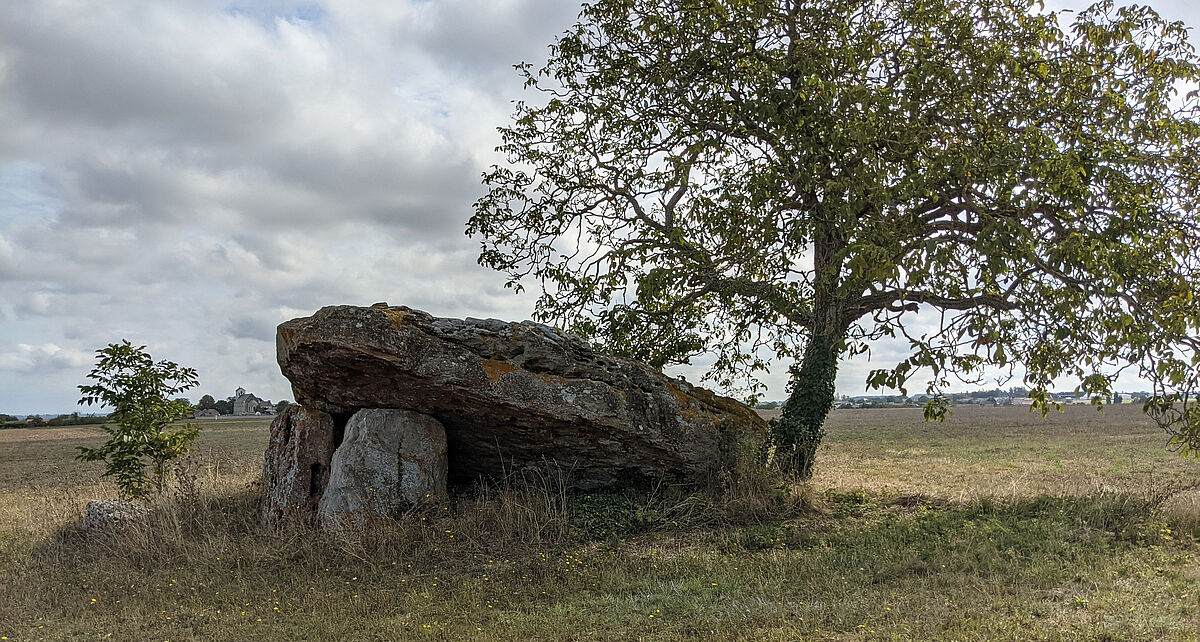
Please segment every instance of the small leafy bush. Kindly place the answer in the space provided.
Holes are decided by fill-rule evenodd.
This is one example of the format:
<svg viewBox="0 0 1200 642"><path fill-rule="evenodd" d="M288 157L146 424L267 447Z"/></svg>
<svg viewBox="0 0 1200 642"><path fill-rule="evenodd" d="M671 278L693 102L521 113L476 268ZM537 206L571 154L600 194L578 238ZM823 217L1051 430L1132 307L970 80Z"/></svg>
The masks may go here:
<svg viewBox="0 0 1200 642"><path fill-rule="evenodd" d="M785 549L791 547L798 538L797 527L777 522L770 522L746 527L734 530L728 537L729 548L739 548L751 551L778 549Z"/></svg>
<svg viewBox="0 0 1200 642"><path fill-rule="evenodd" d="M594 539L620 538L648 530L660 523L661 516L658 510L645 505L640 505L624 494L604 492L596 492L571 496L568 501L568 512L572 529L585 538Z"/></svg>
<svg viewBox="0 0 1200 642"><path fill-rule="evenodd" d="M111 344L97 351L98 362L88 376L95 383L78 387L82 394L80 405L98 404L113 409L110 418L116 424L103 426L110 439L97 448L78 447L78 460L106 462L105 476L113 477L122 495L132 499L145 499L153 489L162 492L169 462L184 455L197 437L200 429L191 423L170 431L170 423L189 415L192 406L184 399L171 399L176 395L199 384L196 371L169 361L154 362L144 346L135 347L124 339L121 344ZM153 479L146 474L147 461L153 466Z"/></svg>
<svg viewBox="0 0 1200 642"><path fill-rule="evenodd" d="M825 493L826 500L829 505L834 516L839 518L860 517L864 515L875 505L875 501L867 491L862 489L840 492L829 488Z"/></svg>

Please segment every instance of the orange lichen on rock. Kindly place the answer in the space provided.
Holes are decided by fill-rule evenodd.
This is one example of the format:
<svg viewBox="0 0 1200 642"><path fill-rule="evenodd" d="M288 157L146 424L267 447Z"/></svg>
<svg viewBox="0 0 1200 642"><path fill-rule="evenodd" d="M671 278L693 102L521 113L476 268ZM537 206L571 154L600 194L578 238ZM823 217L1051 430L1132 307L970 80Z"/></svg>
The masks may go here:
<svg viewBox="0 0 1200 642"><path fill-rule="evenodd" d="M532 373L535 377L548 385L554 386L563 384L569 380L565 377L553 374L542 372L535 372L537 373Z"/></svg>
<svg viewBox="0 0 1200 642"><path fill-rule="evenodd" d="M668 392L676 401L679 413L684 419L690 423L696 421L703 414L698 406L691 397L680 388L678 384L672 381L668 381L666 387Z"/></svg>
<svg viewBox="0 0 1200 642"><path fill-rule="evenodd" d="M482 367L490 382L495 382L505 375L511 373L519 368L505 361L496 359L487 359L481 362Z"/></svg>
<svg viewBox="0 0 1200 642"><path fill-rule="evenodd" d="M681 405L690 405L690 400L687 394L674 382L668 382L666 387L669 394Z"/></svg>
<svg viewBox="0 0 1200 642"><path fill-rule="evenodd" d="M387 308L382 310L395 329L398 331L409 319L412 315L408 311L399 309Z"/></svg>

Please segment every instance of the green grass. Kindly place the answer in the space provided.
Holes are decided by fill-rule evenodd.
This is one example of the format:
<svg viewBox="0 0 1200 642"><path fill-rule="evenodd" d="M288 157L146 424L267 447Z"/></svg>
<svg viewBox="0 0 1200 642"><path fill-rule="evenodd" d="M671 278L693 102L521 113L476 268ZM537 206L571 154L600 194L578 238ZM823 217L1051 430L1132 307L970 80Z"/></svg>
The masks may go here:
<svg viewBox="0 0 1200 642"><path fill-rule="evenodd" d="M206 639L677 640L1200 640L1200 551L1195 542L1196 492L1167 493L1200 478L1200 464L1163 451L1161 433L1125 406L1101 416L1077 407L1044 423L1021 408L960 410L947 425L925 424L909 410L835 411L816 477L809 487L771 487L751 478L726 493L562 496L544 479L418 510L401 520L343 534L266 529L258 522L256 478L266 440L266 422L208 422L190 468L196 475L157 504L149 525L104 537L86 536L76 525L86 499L113 494L95 466L72 462L72 447L97 438L98 430L65 428L0 435L0 634L11 639Z"/></svg>

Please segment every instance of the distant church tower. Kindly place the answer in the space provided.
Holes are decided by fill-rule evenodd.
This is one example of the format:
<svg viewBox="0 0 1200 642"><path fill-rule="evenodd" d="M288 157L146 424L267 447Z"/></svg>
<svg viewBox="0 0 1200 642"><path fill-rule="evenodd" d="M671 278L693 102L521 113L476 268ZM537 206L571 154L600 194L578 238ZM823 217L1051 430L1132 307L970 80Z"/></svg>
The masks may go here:
<svg viewBox="0 0 1200 642"><path fill-rule="evenodd" d="M240 416L255 415L263 401L252 394L247 394L244 388L240 387L236 389L236 395L233 404L233 415Z"/></svg>

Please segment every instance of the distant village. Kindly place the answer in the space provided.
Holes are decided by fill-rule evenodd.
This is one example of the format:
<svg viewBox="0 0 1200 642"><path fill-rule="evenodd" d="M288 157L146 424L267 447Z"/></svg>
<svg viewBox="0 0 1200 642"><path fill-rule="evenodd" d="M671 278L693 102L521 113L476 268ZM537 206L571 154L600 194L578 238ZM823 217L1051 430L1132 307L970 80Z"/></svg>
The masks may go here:
<svg viewBox="0 0 1200 642"><path fill-rule="evenodd" d="M1007 406L1031 406L1033 402L1025 388L1014 388L1007 390L999 389L959 393L953 393L946 395L952 405ZM834 406L840 409L882 408L899 407L922 407L933 397L922 394L914 396L892 395L839 395ZM1105 404L1144 403L1151 394L1147 392L1118 392L1103 400ZM1091 404L1091 398L1080 396L1072 392L1050 392L1051 399L1062 405L1083 404ZM764 410L782 407L783 401L760 402L756 407Z"/></svg>
<svg viewBox="0 0 1200 642"><path fill-rule="evenodd" d="M963 393L954 393L946 395L952 405L1007 406L1031 406L1033 401L1025 390L1015 391L992 390ZM845 409L893 407L922 407L933 397L922 394L910 397L900 396L842 396L836 401L835 407ZM1135 393L1117 393L1103 400L1105 404L1142 403L1148 398L1149 393L1137 392ZM1063 405L1082 404L1091 404L1091 398L1080 396L1073 392L1053 392L1049 394L1055 402Z"/></svg>
<svg viewBox="0 0 1200 642"><path fill-rule="evenodd" d="M240 387L226 400L217 401L210 395L203 396L196 405L192 418L201 419L212 419L227 416L241 417L250 416L273 415L290 405L288 401L281 401L277 403L262 399Z"/></svg>
<svg viewBox="0 0 1200 642"><path fill-rule="evenodd" d="M273 415L285 409L291 403L285 400L275 403L260 398L239 386L234 395L222 400L216 400L210 395L205 395L193 406L192 419L214 419L224 417L244 417ZM108 416L103 414L82 414L74 413L57 415L35 415L19 416L0 413L0 428L35 427L46 427L75 425L102 424L108 421ZM180 398L180 401L186 401L190 404L189 400Z"/></svg>

